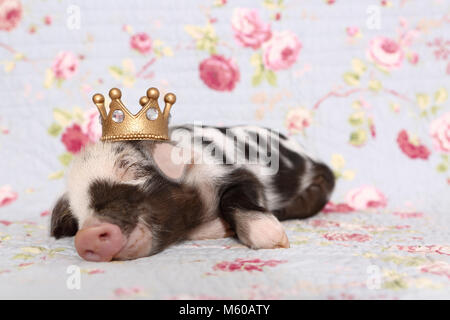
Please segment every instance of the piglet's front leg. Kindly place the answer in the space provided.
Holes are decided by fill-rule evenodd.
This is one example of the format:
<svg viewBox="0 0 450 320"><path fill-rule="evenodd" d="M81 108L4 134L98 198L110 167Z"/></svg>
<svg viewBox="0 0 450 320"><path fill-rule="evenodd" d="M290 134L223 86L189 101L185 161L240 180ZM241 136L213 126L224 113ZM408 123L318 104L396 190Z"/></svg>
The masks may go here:
<svg viewBox="0 0 450 320"><path fill-rule="evenodd" d="M262 193L262 187L257 179L250 173L243 170L237 170L234 175L236 179L231 178L231 182L225 189L222 194L220 205L222 216L230 225L235 231L240 241L249 247L255 249L264 249L289 248L289 241L283 227L279 221L272 213L267 211L263 206Z"/></svg>
<svg viewBox="0 0 450 320"><path fill-rule="evenodd" d="M218 239L223 238L234 236L235 232L231 229L228 223L221 218L216 218L216 219L204 223L194 229L188 233L187 238L191 240Z"/></svg>

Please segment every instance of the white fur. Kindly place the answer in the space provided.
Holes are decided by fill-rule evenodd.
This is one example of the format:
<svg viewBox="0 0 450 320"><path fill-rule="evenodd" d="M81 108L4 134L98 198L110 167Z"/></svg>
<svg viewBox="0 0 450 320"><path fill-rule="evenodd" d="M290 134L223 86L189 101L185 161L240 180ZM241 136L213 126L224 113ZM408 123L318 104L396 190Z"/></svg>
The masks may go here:
<svg viewBox="0 0 450 320"><path fill-rule="evenodd" d="M115 154L112 143L104 142L97 142L99 143L89 145L79 153L75 155L67 174L67 192L71 209L78 220L80 226L84 225L85 221L93 215L93 210L89 208L90 198L88 192L91 183L97 179L100 179L112 182L123 182L131 184L137 184L142 182L128 179L130 174L127 169L119 170L115 165L117 159L128 159L131 163L137 161L139 158L138 152L131 148L126 148L121 154Z"/></svg>
<svg viewBox="0 0 450 320"><path fill-rule="evenodd" d="M198 188L199 192L204 204L205 209L207 209L207 217L213 217L218 216L217 208L216 204L219 202L217 190L220 186L219 180L226 174L227 170L223 166L213 165L199 164L191 167L187 172L185 176L184 182L189 185Z"/></svg>
<svg viewBox="0 0 450 320"><path fill-rule="evenodd" d="M233 235L234 233L230 228L230 227L222 218L217 218L213 220L202 224L189 233L188 239L194 240L211 239L215 239L228 237Z"/></svg>
<svg viewBox="0 0 450 320"><path fill-rule="evenodd" d="M303 174L300 178L300 189L299 191L301 192L308 188L312 183L313 180L315 176L315 173L313 169L313 164L310 159L305 159L305 169Z"/></svg>

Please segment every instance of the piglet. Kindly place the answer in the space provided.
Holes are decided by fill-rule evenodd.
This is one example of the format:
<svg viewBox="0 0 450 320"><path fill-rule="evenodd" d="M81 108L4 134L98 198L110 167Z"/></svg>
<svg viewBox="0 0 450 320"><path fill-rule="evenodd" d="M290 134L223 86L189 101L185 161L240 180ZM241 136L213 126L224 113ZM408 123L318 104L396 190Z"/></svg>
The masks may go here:
<svg viewBox="0 0 450 320"><path fill-rule="evenodd" d="M254 249L289 248L289 241L280 221L288 219L307 218L319 212L327 202L334 187L335 179L329 167L307 155L296 141L270 129L253 126L217 127L193 125L170 127L170 140L166 142L150 141L99 142L87 146L75 156L67 173L67 185L65 193L58 199L52 211L51 224L51 235L56 238L75 236L75 247L81 258L91 261L129 260L156 254L171 245L184 240L215 239L236 235L243 244Z"/></svg>

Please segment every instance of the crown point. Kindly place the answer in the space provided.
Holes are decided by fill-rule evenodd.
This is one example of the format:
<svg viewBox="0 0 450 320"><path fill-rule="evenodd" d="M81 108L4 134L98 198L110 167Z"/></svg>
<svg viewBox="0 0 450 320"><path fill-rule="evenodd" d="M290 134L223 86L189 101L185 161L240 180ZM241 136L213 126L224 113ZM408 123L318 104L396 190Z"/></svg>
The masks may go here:
<svg viewBox="0 0 450 320"><path fill-rule="evenodd" d="M176 97L173 93L169 93L165 95L164 100L166 103L173 104L176 102Z"/></svg>
<svg viewBox="0 0 450 320"><path fill-rule="evenodd" d="M158 89L157 89L153 87L147 90L147 97L151 99L158 99L159 95L159 93Z"/></svg>
<svg viewBox="0 0 450 320"><path fill-rule="evenodd" d="M109 91L109 95L111 99L120 99L121 97L121 91L119 89L115 88L114 88Z"/></svg>
<svg viewBox="0 0 450 320"><path fill-rule="evenodd" d="M102 94L98 94L98 93L94 95L93 98L93 102L97 104L97 103L102 104L100 103L104 103L105 99L104 101L104 96Z"/></svg>
<svg viewBox="0 0 450 320"><path fill-rule="evenodd" d="M149 99L147 96L144 96L140 98L139 102L142 107L146 105L148 103Z"/></svg>

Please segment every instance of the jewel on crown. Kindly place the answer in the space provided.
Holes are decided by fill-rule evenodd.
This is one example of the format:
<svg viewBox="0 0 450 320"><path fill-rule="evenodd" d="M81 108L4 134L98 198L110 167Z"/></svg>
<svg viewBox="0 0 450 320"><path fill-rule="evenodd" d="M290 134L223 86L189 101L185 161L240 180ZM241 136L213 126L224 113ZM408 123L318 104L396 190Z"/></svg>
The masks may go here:
<svg viewBox="0 0 450 320"><path fill-rule="evenodd" d="M169 93L164 96L165 106L163 112L159 107L158 100L160 92L155 88L149 88L144 96L140 98L139 102L142 108L137 114L133 115L125 106L121 100L121 90L114 88L109 91L111 101L108 114L105 107L105 100L103 95L98 93L93 96L93 101L97 107L100 113L100 120L102 127L102 141L144 140L168 140L168 124L170 116L170 110L172 106L176 101L176 97L173 93Z"/></svg>

